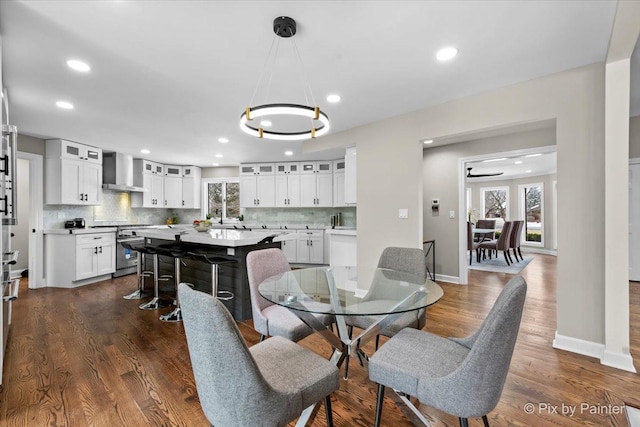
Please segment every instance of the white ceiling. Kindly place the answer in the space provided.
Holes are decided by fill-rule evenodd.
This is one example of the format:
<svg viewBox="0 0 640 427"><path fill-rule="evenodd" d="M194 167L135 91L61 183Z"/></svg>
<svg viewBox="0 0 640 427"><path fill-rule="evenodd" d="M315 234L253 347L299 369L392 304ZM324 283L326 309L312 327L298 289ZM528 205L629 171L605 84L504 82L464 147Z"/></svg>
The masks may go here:
<svg viewBox="0 0 640 427"><path fill-rule="evenodd" d="M315 99L331 120L333 133L475 93L604 60L616 9L616 1L83 1L58 1L0 2L3 74L10 100L10 120L23 133L46 138L62 138L139 156L142 147L152 150L147 158L167 163L232 166L242 162L305 159L300 143L258 140L241 133L237 120L251 98L273 39L272 22L276 16L289 15L298 22L297 43ZM302 90L291 76L274 74L270 98L260 102L302 102ZM437 63L434 52L446 45L455 45L461 53L449 63ZM93 68L89 74L77 74L64 64L70 58L84 59ZM53 105L61 98L76 104L73 111L63 111ZM340 104L327 104L325 96L334 92L343 96ZM216 142L221 135L231 139L227 145ZM323 153L325 158L337 158L339 151ZM284 158L284 150L293 150L295 156Z"/></svg>

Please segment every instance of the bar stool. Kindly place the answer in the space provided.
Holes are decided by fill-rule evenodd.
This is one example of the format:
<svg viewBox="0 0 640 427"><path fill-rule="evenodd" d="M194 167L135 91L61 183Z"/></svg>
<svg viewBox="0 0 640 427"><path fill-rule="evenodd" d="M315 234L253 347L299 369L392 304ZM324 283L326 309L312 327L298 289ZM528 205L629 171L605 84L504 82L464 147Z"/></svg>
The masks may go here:
<svg viewBox="0 0 640 427"><path fill-rule="evenodd" d="M218 291L219 275L219 266L236 263L239 262L234 258L217 253L202 251L189 251L188 254L192 259L211 264L211 270L212 295L219 299L224 301L234 299L234 294L229 291Z"/></svg>
<svg viewBox="0 0 640 427"><path fill-rule="evenodd" d="M174 258L174 277L176 296L173 304L177 307L172 311L160 316L160 320L166 322L178 322L182 321L182 317L178 293L178 284L181 283L181 264L183 263L182 259L187 257L189 246L181 243L171 243L173 244L161 245L155 248L159 254Z"/></svg>
<svg viewBox="0 0 640 427"><path fill-rule="evenodd" d="M159 297L159 281L167 281L173 277L170 275L164 275L160 276L159 271L159 265L158 246L146 245L144 248L144 253L152 255L153 259L154 295L150 301L139 306L140 309L149 310L154 310L165 307L171 304L171 302Z"/></svg>
<svg viewBox="0 0 640 427"><path fill-rule="evenodd" d="M149 270L144 270L144 260L143 253L146 253L144 244L138 245L133 245L128 242L121 242L121 244L124 248L137 253L137 273L138 289L129 294L123 296L123 299L131 300L132 299L140 299L148 297L150 293L144 289L144 278L153 276L153 272Z"/></svg>

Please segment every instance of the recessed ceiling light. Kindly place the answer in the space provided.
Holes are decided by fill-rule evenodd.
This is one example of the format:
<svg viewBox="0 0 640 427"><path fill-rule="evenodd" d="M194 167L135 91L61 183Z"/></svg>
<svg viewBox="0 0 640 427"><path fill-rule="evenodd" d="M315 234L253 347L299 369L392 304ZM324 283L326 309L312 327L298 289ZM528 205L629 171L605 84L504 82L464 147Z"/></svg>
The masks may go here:
<svg viewBox="0 0 640 427"><path fill-rule="evenodd" d="M337 94L331 94L326 97L326 100L331 103L336 103L340 101L341 100L341 96Z"/></svg>
<svg viewBox="0 0 640 427"><path fill-rule="evenodd" d="M86 63L82 61L73 59L71 59L67 61L67 65L71 68L77 71L82 72L87 72L91 70L91 67Z"/></svg>
<svg viewBox="0 0 640 427"><path fill-rule="evenodd" d="M221 154L215 154L215 157L218 158L223 158L223 155Z"/></svg>
<svg viewBox="0 0 640 427"><path fill-rule="evenodd" d="M149 154L150 152L150 150L148 149L142 149L139 151L143 154Z"/></svg>
<svg viewBox="0 0 640 427"><path fill-rule="evenodd" d="M483 160L483 163L494 162L506 160L506 158L494 158L496 159L491 159Z"/></svg>
<svg viewBox="0 0 640 427"><path fill-rule="evenodd" d="M292 156L293 154L293 152L291 151L286 151L284 154L287 156Z"/></svg>
<svg viewBox="0 0 640 427"><path fill-rule="evenodd" d="M537 153L535 154L531 154L524 156L528 158L533 157L537 157L542 155L541 153Z"/></svg>
<svg viewBox="0 0 640 427"><path fill-rule="evenodd" d="M229 141L229 139L225 137L220 137L219 139L218 137L218 142L223 143L228 143Z"/></svg>
<svg viewBox="0 0 640 427"><path fill-rule="evenodd" d="M516 161L513 163L518 165L523 163L523 161L519 160L517 161Z"/></svg>
<svg viewBox="0 0 640 427"><path fill-rule="evenodd" d="M526 170L525 173L530 173L533 171L531 170Z"/></svg>
<svg viewBox="0 0 640 427"><path fill-rule="evenodd" d="M211 165L215 167L219 166L219 163L214 163Z"/></svg>
<svg viewBox="0 0 640 427"><path fill-rule="evenodd" d="M425 144L432 144L433 142L433 140L429 139L431 140L426 140L422 142Z"/></svg>
<svg viewBox="0 0 640 427"><path fill-rule="evenodd" d="M268 120L262 120L260 123L261 126L264 127L268 127L272 126L272 122Z"/></svg>
<svg viewBox="0 0 640 427"><path fill-rule="evenodd" d="M57 101L56 104L59 108L64 109L70 110L74 108L74 105L69 102L59 100L61 101Z"/></svg>
<svg viewBox="0 0 640 427"><path fill-rule="evenodd" d="M445 47L441 49L436 53L436 58L440 61L447 61L453 59L458 53L458 49L454 47Z"/></svg>

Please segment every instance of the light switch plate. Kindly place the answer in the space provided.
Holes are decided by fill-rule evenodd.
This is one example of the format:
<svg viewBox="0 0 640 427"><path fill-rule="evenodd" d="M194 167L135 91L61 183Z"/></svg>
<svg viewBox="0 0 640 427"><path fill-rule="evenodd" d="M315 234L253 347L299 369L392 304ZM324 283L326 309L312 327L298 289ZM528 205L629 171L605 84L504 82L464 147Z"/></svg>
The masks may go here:
<svg viewBox="0 0 640 427"><path fill-rule="evenodd" d="M399 218L402 219L407 219L408 217L408 209L399 209Z"/></svg>
<svg viewBox="0 0 640 427"><path fill-rule="evenodd" d="M451 219L455 219L455 212L456 211L452 210L449 213L449 218Z"/></svg>

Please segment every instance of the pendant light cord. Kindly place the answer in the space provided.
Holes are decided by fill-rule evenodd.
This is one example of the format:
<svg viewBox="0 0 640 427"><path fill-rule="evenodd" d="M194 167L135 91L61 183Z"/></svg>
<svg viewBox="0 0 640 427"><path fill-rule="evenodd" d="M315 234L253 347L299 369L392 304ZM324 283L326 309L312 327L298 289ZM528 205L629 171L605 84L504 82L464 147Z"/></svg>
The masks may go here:
<svg viewBox="0 0 640 427"><path fill-rule="evenodd" d="M270 48L267 55L257 83L249 103L248 106L250 107L253 103L255 97L259 88L266 69L274 47L276 40L276 39L280 37L274 34ZM272 73L273 75L273 69L272 71L271 75Z"/></svg>

